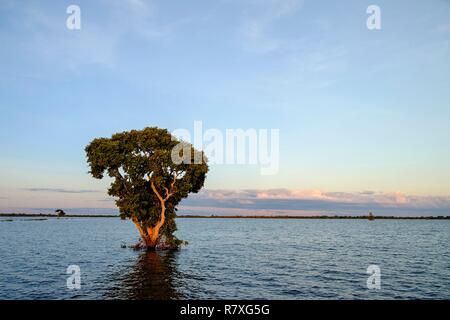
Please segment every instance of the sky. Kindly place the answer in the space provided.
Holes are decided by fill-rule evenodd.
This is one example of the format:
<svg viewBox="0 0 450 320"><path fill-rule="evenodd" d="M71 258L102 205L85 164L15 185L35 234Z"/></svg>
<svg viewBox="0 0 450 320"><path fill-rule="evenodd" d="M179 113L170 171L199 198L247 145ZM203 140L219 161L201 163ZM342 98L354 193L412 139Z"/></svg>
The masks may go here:
<svg viewBox="0 0 450 320"><path fill-rule="evenodd" d="M355 0L333 1L270 0L160 1L128 0L15 1L1 0L0 5L0 211L52 210L61 207L71 210L112 210L115 202L105 195L109 181L92 179L88 173L84 148L92 139L127 130L156 126L173 130L180 128L193 129L194 121L201 121L205 129L280 129L279 171L274 175L262 175L256 165L211 165L204 191L183 201L181 213L230 214L364 214L368 212L398 215L445 215L450 213L450 1ZM66 27L67 7L74 4L81 8L81 30L70 30ZM381 30L369 30L366 25L368 5L380 6Z"/></svg>

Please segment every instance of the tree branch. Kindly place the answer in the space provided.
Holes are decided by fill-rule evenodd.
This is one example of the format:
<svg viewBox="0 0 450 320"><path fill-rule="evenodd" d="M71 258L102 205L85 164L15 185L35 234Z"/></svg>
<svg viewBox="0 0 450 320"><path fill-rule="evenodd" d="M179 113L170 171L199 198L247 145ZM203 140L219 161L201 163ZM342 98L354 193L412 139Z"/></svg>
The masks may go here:
<svg viewBox="0 0 450 320"><path fill-rule="evenodd" d="M156 188L154 184L154 181L153 180L149 180L151 181L151 187L153 191L156 195L160 201L163 206L165 202L165 201L160 194Z"/></svg>
<svg viewBox="0 0 450 320"><path fill-rule="evenodd" d="M167 200L174 194L174 188L177 178L177 173L175 173L173 179L173 180L170 185L170 189L169 189L165 186L163 186L166 195L165 198L162 198L161 194L157 190L155 185L153 179L149 179L151 183L151 187L154 193L156 194L162 205L164 205Z"/></svg>
<svg viewBox="0 0 450 320"><path fill-rule="evenodd" d="M163 200L167 201L170 197L171 196L174 194L174 186L176 182L177 176L177 175L175 172L173 179L173 180L170 185L170 192L169 189L166 187L164 187L164 188L166 192L166 198Z"/></svg>

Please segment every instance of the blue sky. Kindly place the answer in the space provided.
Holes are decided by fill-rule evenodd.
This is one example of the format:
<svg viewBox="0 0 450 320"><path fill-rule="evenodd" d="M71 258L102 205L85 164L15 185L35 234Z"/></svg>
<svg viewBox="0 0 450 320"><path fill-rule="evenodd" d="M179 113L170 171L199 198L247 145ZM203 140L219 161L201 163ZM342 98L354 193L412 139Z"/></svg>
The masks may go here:
<svg viewBox="0 0 450 320"><path fill-rule="evenodd" d="M194 207L203 205L233 207L239 202L241 209L287 208L280 201L290 202L289 210L330 210L330 203L344 212L350 209L339 204L358 205L361 211L382 207L394 213L414 208L432 214L450 209L450 89L450 1L299 1L295 0L139 1L6 1L0 7L0 209L114 207L105 195L108 181L96 181L87 175L84 147L94 138L125 130L154 126L192 129L195 120L202 120L205 128L280 128L280 170L276 176L261 176L256 166L212 165L204 194L186 202ZM367 8L371 3L381 7L382 30L370 31L366 28ZM66 7L75 3L81 7L81 30L66 29Z"/></svg>

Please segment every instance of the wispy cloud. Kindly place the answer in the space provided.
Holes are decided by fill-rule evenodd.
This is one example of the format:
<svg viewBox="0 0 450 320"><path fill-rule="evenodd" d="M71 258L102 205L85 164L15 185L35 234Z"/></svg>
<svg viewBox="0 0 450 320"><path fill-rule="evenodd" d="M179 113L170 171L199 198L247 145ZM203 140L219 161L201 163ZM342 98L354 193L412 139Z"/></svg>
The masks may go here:
<svg viewBox="0 0 450 320"><path fill-rule="evenodd" d="M78 194L91 193L95 193L100 192L102 191L94 190L78 190L74 189L56 188L25 188L24 190L32 192L41 192L60 193Z"/></svg>
<svg viewBox="0 0 450 320"><path fill-rule="evenodd" d="M15 27L27 33L28 38L23 48L38 59L46 63L60 63L67 69L74 70L83 65L101 65L111 67L115 62L119 39L118 35L113 32L107 32L108 27L99 25L94 23L87 23L82 7L81 12L81 30L71 31L66 28L64 16L58 15L41 7L29 5L23 8L17 8L25 24Z"/></svg>
<svg viewBox="0 0 450 320"><path fill-rule="evenodd" d="M319 200L340 203L370 203L388 205L407 205L420 207L423 206L450 206L450 196L422 196L408 195L400 191L394 192L379 192L373 191L351 192L325 192L315 189L308 189L304 190L298 189L269 189L265 190L209 190L201 192L199 197L203 199L212 199L220 201L227 200L312 200Z"/></svg>
<svg viewBox="0 0 450 320"><path fill-rule="evenodd" d="M244 45L247 50L260 52L263 53L274 51L282 47L287 41L273 36L270 33L273 25L281 19L291 15L300 9L303 4L303 0L268 0L254 3L254 8L250 11L253 13L245 22L241 27L241 32L244 37Z"/></svg>
<svg viewBox="0 0 450 320"><path fill-rule="evenodd" d="M432 32L443 33L450 32L450 21L449 23L441 24L435 27L432 31Z"/></svg>
<svg viewBox="0 0 450 320"><path fill-rule="evenodd" d="M205 190L185 201L184 205L192 207L200 207L240 209L269 212L279 211L288 214L292 213L337 214L363 214L369 211L386 214L450 214L450 196L420 196L410 195L400 192L379 192L373 191L351 192L325 192L317 190L273 189L267 190Z"/></svg>
<svg viewBox="0 0 450 320"><path fill-rule="evenodd" d="M115 1L103 1L100 7L101 15L88 10L86 5L81 5L81 30L72 31L67 29L65 25L66 14L60 12L38 4L29 4L25 6L18 4L10 7L10 16L17 16L21 23L12 22L16 30L21 31L28 36L21 49L25 49L32 56L47 63L59 63L66 69L75 71L82 66L98 65L109 68L117 67L120 57L120 51L131 35L135 37L140 37L144 42L169 37L191 20L187 17L182 19L176 19L168 21L161 20L157 7L150 1L135 0Z"/></svg>

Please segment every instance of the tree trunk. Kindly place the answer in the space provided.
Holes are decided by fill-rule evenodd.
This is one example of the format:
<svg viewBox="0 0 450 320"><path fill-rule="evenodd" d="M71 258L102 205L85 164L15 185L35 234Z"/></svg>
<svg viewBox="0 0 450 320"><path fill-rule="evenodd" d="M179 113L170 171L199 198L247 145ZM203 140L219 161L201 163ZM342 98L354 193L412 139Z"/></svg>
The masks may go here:
<svg viewBox="0 0 450 320"><path fill-rule="evenodd" d="M166 207L165 209L165 205L163 202L161 210L160 217L157 223L154 227L149 227L147 228L147 232L149 239L147 246L151 248L155 248L158 243L160 239L160 235L159 232L165 221L165 213Z"/></svg>
<svg viewBox="0 0 450 320"><path fill-rule="evenodd" d="M133 222L136 226L142 238L142 239L146 245L150 244L150 238L147 232L143 227L139 220L134 216L133 215L132 220Z"/></svg>
<svg viewBox="0 0 450 320"><path fill-rule="evenodd" d="M166 187L164 187L166 192L165 198L163 198L156 188L152 179L151 181L151 187L153 191L159 200L161 206L161 210L159 218L156 224L145 229L137 218L138 217L133 216L132 219L140 233L141 236L146 245L147 249L155 249L158 244L160 240L160 236L159 232L165 221L166 201L173 195L174 187L176 181L177 175L175 174L172 182L170 186L170 190Z"/></svg>
<svg viewBox="0 0 450 320"><path fill-rule="evenodd" d="M134 216L132 218L133 223L135 224L147 248L151 250L156 248L160 240L160 236L159 232L165 221L165 210L166 212L165 204L162 205L160 216L158 221L155 226L151 227L144 228L139 220Z"/></svg>

